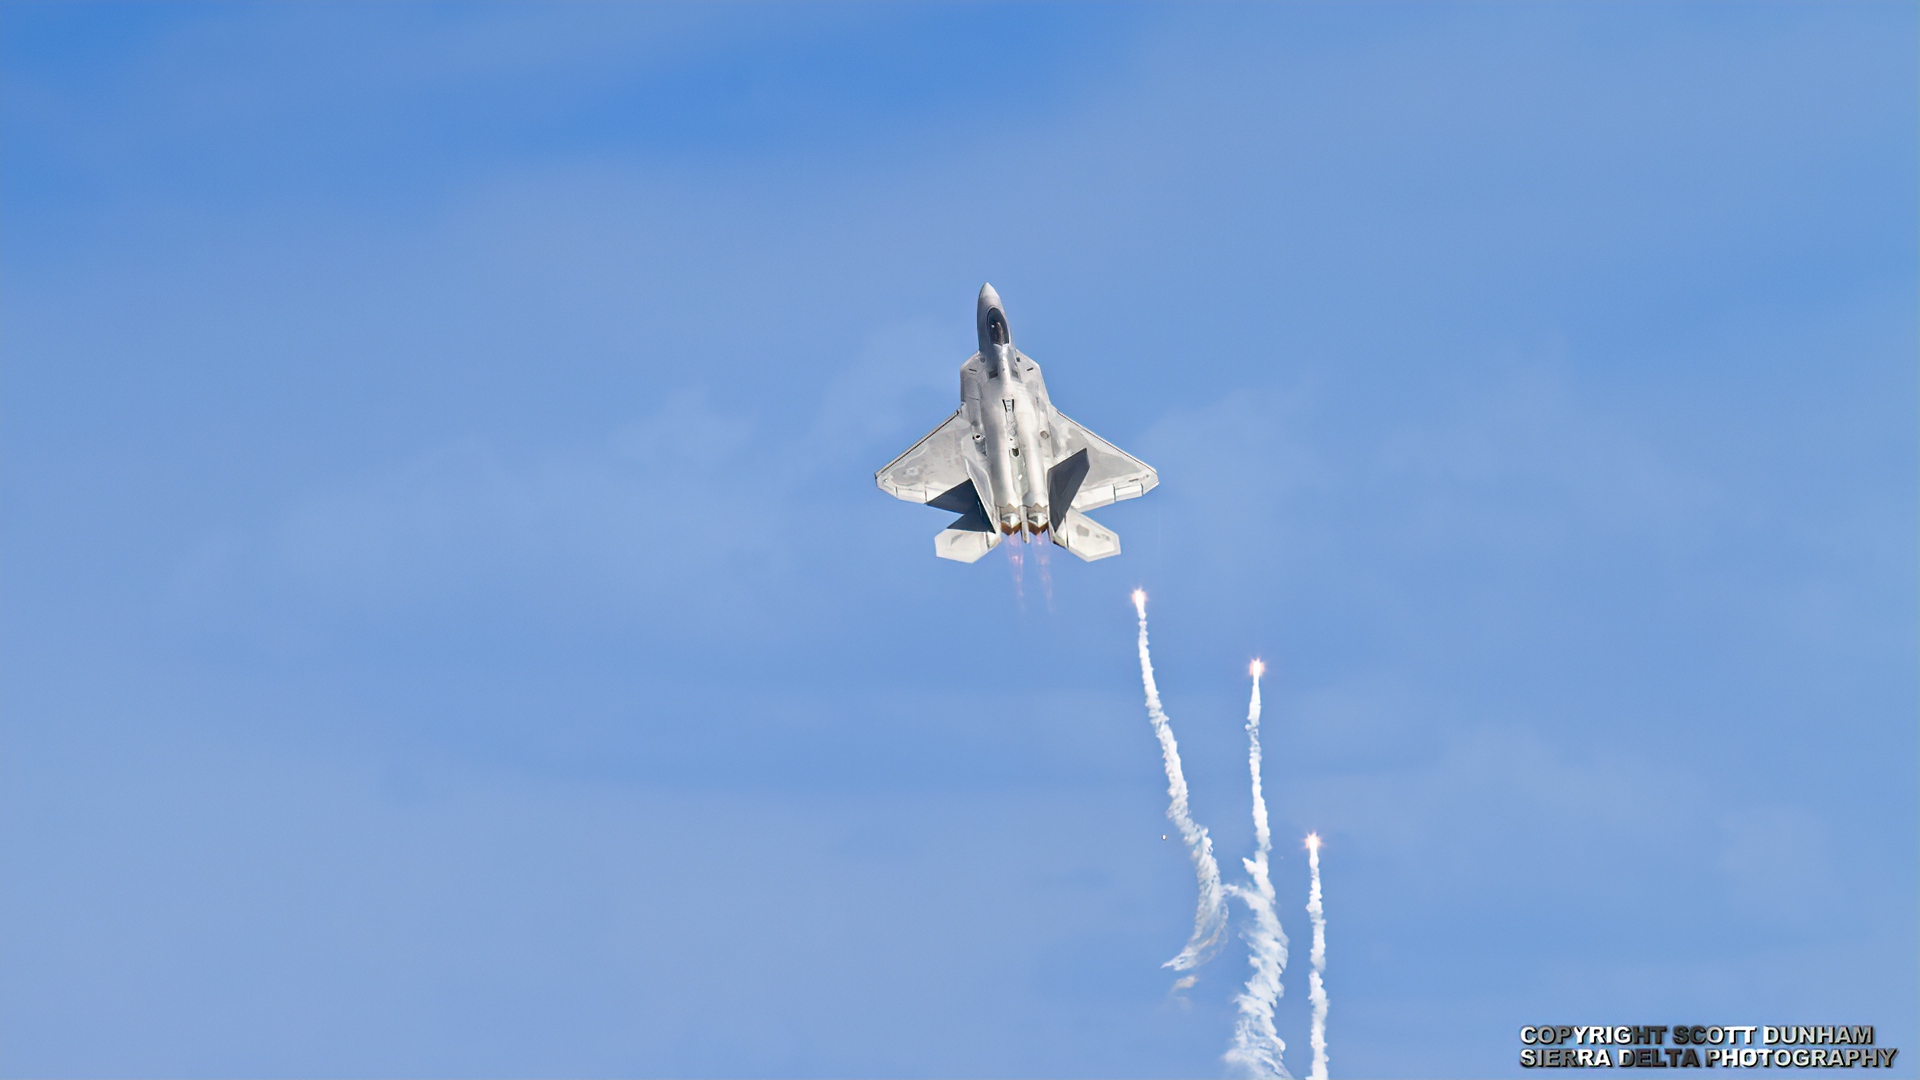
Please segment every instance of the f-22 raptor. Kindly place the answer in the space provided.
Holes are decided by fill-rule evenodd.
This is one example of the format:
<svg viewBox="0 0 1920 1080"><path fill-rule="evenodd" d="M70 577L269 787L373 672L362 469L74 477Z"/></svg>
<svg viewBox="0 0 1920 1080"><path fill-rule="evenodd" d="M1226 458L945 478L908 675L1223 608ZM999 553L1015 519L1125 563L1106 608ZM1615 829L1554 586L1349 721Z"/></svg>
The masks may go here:
<svg viewBox="0 0 1920 1080"><path fill-rule="evenodd" d="M1012 534L1030 542L1040 533L1087 562L1119 554L1119 537L1087 516L1084 512L1145 494L1159 483L1155 471L1053 408L1038 365L1014 346L1000 297L989 283L979 293L976 318L979 350L960 367L961 406L956 413L875 475L878 487L897 498L961 514L934 539L938 557L972 564Z"/></svg>

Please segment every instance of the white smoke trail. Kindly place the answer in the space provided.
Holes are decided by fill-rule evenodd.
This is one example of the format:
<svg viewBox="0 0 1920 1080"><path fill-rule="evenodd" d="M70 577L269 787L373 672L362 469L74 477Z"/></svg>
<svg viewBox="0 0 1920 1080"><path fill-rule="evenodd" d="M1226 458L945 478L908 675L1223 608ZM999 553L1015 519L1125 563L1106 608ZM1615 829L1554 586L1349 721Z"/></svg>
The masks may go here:
<svg viewBox="0 0 1920 1080"><path fill-rule="evenodd" d="M1312 922L1313 940L1310 955L1311 966L1309 999L1311 1006L1310 1040L1313 1055L1310 1080L1327 1080L1327 1059L1325 1029L1328 1001L1323 982L1325 966L1325 926L1319 857L1320 839L1316 834L1310 834L1307 839L1310 861L1310 894L1306 909Z"/></svg>
<svg viewBox="0 0 1920 1080"><path fill-rule="evenodd" d="M1190 818L1188 792L1174 735L1160 701L1150 661L1144 591L1136 589L1131 596L1138 615L1138 651L1148 714L1161 747L1171 801L1166 815L1177 827L1187 845L1195 867L1198 884L1198 900L1193 933L1181 953L1163 965L1178 971L1192 970L1211 958L1223 942L1226 913L1221 879L1207 831ZM1189 975L1177 980L1173 988L1176 993L1193 985L1198 977Z"/></svg>
<svg viewBox="0 0 1920 1080"><path fill-rule="evenodd" d="M1224 1059L1256 1078L1290 1078L1284 1064L1285 1045L1274 1024L1274 1005L1283 992L1282 980L1289 944L1276 916L1274 891L1269 874L1270 832L1262 785L1259 728L1261 713L1260 680L1265 666L1257 660L1249 667L1253 681L1247 723L1253 816L1257 847L1254 858L1242 860L1251 881L1247 887L1229 887L1230 892L1246 902L1255 923L1246 933L1252 970L1244 990L1234 998L1239 1009L1233 1042Z"/></svg>

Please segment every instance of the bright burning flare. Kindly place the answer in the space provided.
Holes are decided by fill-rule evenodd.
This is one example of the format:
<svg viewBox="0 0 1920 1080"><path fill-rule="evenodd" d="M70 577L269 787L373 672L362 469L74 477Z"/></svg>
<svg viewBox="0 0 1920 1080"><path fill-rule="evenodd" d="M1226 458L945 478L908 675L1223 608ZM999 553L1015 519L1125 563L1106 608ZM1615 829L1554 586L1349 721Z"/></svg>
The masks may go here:
<svg viewBox="0 0 1920 1080"><path fill-rule="evenodd" d="M1265 666L1263 661L1257 659L1252 661L1249 667L1250 676L1256 679L1261 678L1264 674Z"/></svg>
<svg viewBox="0 0 1920 1080"><path fill-rule="evenodd" d="M1311 833L1306 837L1305 846L1311 851L1317 852L1322 842L1316 833Z"/></svg>
<svg viewBox="0 0 1920 1080"><path fill-rule="evenodd" d="M1140 618L1145 618L1144 606L1147 598L1143 589L1136 588L1131 595L1132 601Z"/></svg>

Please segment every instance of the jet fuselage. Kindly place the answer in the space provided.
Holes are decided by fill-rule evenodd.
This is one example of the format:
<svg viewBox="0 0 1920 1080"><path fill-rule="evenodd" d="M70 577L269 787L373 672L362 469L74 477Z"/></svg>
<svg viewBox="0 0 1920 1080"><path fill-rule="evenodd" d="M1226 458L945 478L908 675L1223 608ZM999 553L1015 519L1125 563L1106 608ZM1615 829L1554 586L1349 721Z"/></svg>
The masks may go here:
<svg viewBox="0 0 1920 1080"><path fill-rule="evenodd" d="M1053 445L1054 414L1039 366L1013 346L1001 300L990 286L982 289L976 308L980 355L963 366L961 376L963 409L988 466L982 501L986 512L1002 533L1029 536L1047 531L1050 521L1047 475L1056 458Z"/></svg>

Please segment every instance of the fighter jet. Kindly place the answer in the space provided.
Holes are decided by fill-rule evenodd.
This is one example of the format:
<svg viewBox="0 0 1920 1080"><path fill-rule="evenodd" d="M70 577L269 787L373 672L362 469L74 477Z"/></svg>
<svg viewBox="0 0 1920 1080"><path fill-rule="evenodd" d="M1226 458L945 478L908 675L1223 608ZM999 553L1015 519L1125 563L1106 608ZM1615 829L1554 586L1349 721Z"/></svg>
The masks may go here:
<svg viewBox="0 0 1920 1080"><path fill-rule="evenodd" d="M1092 561L1120 553L1118 536L1086 516L1084 512L1145 494L1159 483L1154 470L1053 409L1039 366L1014 346L1000 296L989 283L979 293L976 318L979 350L960 367L961 404L957 412L876 474L878 487L897 498L961 514L934 539L938 557L972 564L1012 534L1029 542L1042 533L1083 560Z"/></svg>

